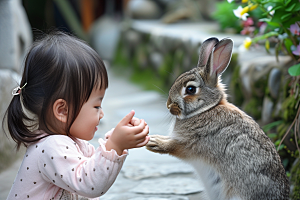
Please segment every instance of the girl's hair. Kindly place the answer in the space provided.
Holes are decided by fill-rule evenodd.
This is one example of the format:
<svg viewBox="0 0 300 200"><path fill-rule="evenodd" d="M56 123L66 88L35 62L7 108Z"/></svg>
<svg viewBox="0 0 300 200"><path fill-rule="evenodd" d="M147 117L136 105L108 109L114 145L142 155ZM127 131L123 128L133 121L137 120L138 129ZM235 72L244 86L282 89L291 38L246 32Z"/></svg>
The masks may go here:
<svg viewBox="0 0 300 200"><path fill-rule="evenodd" d="M13 96L3 119L3 126L6 119L8 129L11 136L17 144L17 150L23 144L26 146L43 138L49 135L38 134L32 132L34 119L28 115L28 111L38 117L38 123L44 126L48 134L53 134L47 126L47 121L52 113L52 106L57 99L63 99L67 102L68 110L68 116L65 131L70 137L70 128L80 111L82 106L89 98L91 93L94 88L105 89L108 87L108 76L103 62L97 53L88 45L83 41L62 32L55 32L44 36L44 37L33 44L26 57L24 65L24 69L20 86L26 85L21 91L20 95Z"/></svg>

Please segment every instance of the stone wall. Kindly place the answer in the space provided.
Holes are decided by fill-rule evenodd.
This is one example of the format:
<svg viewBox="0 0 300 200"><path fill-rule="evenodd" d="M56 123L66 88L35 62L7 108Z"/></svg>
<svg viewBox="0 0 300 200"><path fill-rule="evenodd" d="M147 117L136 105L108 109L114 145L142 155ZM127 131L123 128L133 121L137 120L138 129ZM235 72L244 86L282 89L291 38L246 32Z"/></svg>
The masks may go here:
<svg viewBox="0 0 300 200"><path fill-rule="evenodd" d="M0 31L0 117L1 121L12 97L11 93L13 88L17 87L20 81L21 67L27 49L32 42L32 32L24 9L20 0L0 0L0 22L1 26ZM8 167L18 156L22 155L23 148L18 154L15 150L15 144L10 137L5 135L2 128L2 124L1 122L0 137L0 171Z"/></svg>
<svg viewBox="0 0 300 200"><path fill-rule="evenodd" d="M113 66L117 72L130 74L132 80L143 86L147 89L154 89L164 93L164 95L168 95L168 91L177 76L186 71L193 68L197 65L199 53L199 48L204 40L213 36L221 39L227 37L233 38L234 43L234 47L232 59L230 65L222 76L223 81L227 86L227 92L229 95L229 100L255 119L264 129L266 133L277 146L296 115L296 111L295 106L300 100L289 94L292 78L287 74L287 69L293 64L289 56L279 55L277 61L274 52L268 55L262 45L249 50L245 50L242 45L245 37L238 35L233 35L218 33L218 28L216 24L195 23L173 24L166 25L158 21L137 21L133 21L124 23L117 49L113 61ZM292 176L299 173L293 166L298 166L295 153L297 149L293 140L293 135L289 134L283 142L284 148L279 152L285 169L291 174L290 179L294 196L300 194L300 188L295 186L300 181ZM273 121L279 124L267 130L265 125L270 125Z"/></svg>
<svg viewBox="0 0 300 200"><path fill-rule="evenodd" d="M263 125L270 123L279 115L282 101L280 91L282 91L282 85L281 79L287 76L287 69L291 61L289 56L280 55L277 63L276 56L267 54L263 46L247 51L241 47L245 37L238 35L233 35L218 33L216 24L211 23L207 24L203 23L180 24L168 25L163 24L158 21L134 21L130 24L126 24L123 29L115 55L113 62L116 67L120 66L127 67L134 73L142 75L144 71L151 70L153 78L158 81L164 81L160 86L166 93L169 89L176 77L185 71L191 69L197 65L199 53L199 48L204 40L213 36L221 39L229 36L234 42L234 47L232 59L230 65L222 76L223 81L227 86L230 100L257 120ZM254 104L257 109L253 109Z"/></svg>

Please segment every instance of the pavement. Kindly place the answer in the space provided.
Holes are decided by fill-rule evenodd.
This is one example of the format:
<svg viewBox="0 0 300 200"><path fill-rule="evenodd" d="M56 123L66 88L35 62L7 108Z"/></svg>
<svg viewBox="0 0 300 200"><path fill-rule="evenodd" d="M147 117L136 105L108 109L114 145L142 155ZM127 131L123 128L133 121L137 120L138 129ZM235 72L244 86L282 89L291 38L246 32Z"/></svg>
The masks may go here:
<svg viewBox="0 0 300 200"><path fill-rule="evenodd" d="M193 168L176 158L166 155L157 154L147 151L145 147L130 150L121 172L112 187L99 199L104 200L204 200L207 198L202 183L198 180ZM148 123L150 130L150 135L158 134L161 135L168 135L172 119L166 107L166 97L155 91L146 91L137 85L130 82L126 77L115 74L112 69L108 65L109 83L102 106L104 113L104 117L101 121L98 130L95 135L94 139L90 141L96 147L99 136L103 138L105 133L115 126L124 116L132 110L136 112L136 117L143 119ZM0 200L5 200L22 161L22 158L18 160L8 169L0 173Z"/></svg>

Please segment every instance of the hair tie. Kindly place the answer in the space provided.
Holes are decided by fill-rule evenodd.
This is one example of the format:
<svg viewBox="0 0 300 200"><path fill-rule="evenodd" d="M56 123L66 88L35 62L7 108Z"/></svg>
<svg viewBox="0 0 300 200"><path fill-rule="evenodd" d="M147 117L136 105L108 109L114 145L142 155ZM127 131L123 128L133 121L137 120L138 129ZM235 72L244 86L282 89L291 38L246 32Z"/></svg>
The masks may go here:
<svg viewBox="0 0 300 200"><path fill-rule="evenodd" d="M19 87L19 86L13 89L12 91L12 95L15 95L13 96L18 95L20 94L22 89L27 85L27 81L22 87Z"/></svg>

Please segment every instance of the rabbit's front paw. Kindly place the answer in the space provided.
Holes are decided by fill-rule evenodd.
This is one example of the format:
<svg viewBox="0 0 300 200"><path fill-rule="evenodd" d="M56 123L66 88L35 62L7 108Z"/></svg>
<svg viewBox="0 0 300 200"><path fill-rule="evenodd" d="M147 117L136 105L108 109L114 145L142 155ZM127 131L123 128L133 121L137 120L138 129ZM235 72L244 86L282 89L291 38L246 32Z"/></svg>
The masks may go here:
<svg viewBox="0 0 300 200"><path fill-rule="evenodd" d="M172 139L168 136L156 135L151 135L150 138L149 142L147 143L146 148L150 151L157 153L169 153L169 144L171 140Z"/></svg>

